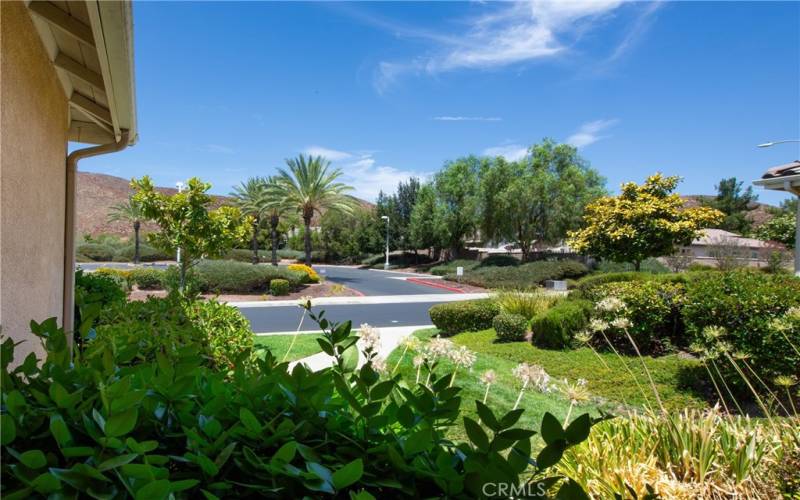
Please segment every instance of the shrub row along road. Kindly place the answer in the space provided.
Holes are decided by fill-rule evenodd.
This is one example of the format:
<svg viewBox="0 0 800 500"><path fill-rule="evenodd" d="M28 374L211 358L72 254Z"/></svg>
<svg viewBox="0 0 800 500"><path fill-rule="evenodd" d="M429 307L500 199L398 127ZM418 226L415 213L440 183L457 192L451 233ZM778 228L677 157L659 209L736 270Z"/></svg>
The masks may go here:
<svg viewBox="0 0 800 500"><path fill-rule="evenodd" d="M350 267L328 266L313 266L320 274L330 281L344 285L359 292L364 295L369 296L413 295L426 294L449 294L453 292L447 290L405 281L400 278L411 277L420 277L419 274L408 273L388 272Z"/></svg>

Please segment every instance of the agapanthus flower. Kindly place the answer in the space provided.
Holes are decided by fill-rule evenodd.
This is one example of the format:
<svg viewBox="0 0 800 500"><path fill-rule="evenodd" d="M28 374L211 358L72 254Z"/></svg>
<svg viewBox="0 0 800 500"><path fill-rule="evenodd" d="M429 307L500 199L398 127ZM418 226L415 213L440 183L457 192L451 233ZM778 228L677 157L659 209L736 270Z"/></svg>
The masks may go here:
<svg viewBox="0 0 800 500"><path fill-rule="evenodd" d="M413 367L418 368L424 364L426 358L422 355L418 355L413 358Z"/></svg>
<svg viewBox="0 0 800 500"><path fill-rule="evenodd" d="M798 384L798 379L791 375L782 375L774 378L774 383L778 386L786 388L793 386Z"/></svg>
<svg viewBox="0 0 800 500"><path fill-rule="evenodd" d="M706 326L703 330L703 334L707 339L711 340L715 340L720 338L727 334L726 328L719 326Z"/></svg>
<svg viewBox="0 0 800 500"><path fill-rule="evenodd" d="M542 392L548 392L550 389L550 377L542 367L538 365L530 365L526 363L522 363L513 369L512 374L523 384L523 388L532 385L538 390Z"/></svg>
<svg viewBox="0 0 800 500"><path fill-rule="evenodd" d="M402 339L400 344L406 349L417 350L420 344L419 338L413 335L409 335Z"/></svg>
<svg viewBox="0 0 800 500"><path fill-rule="evenodd" d="M587 382L585 379L578 379L575 383L571 383L565 378L555 387L573 404L580 404L588 401L590 397L590 392L588 391Z"/></svg>
<svg viewBox="0 0 800 500"><path fill-rule="evenodd" d="M377 351L380 346L380 331L369 324L365 323L360 325L360 333L361 343L364 350L368 350Z"/></svg>
<svg viewBox="0 0 800 500"><path fill-rule="evenodd" d="M768 327L772 330L776 332L787 332L792 329L792 325L784 318L774 318L769 322Z"/></svg>
<svg viewBox="0 0 800 500"><path fill-rule="evenodd" d="M298 305L302 308L309 310L311 308L312 304L312 297L310 296L302 296L298 301Z"/></svg>
<svg viewBox="0 0 800 500"><path fill-rule="evenodd" d="M785 317L792 320L800 321L800 306L795 306L790 308L789 308L785 314Z"/></svg>
<svg viewBox="0 0 800 500"><path fill-rule="evenodd" d="M612 326L615 328L621 329L625 329L630 328L631 324L631 322L628 318L624 317L617 317L619 318L615 318L611 323L611 327Z"/></svg>
<svg viewBox="0 0 800 500"><path fill-rule="evenodd" d="M575 340L581 345L588 345L592 339L593 335L590 331L586 330L581 330L575 334Z"/></svg>
<svg viewBox="0 0 800 500"><path fill-rule="evenodd" d="M595 332L602 332L608 329L609 326L607 322L598 318L593 318L590 322L588 326L589 330Z"/></svg>
<svg viewBox="0 0 800 500"><path fill-rule="evenodd" d="M453 363L460 367L471 367L475 363L476 359L476 354L470 350L465 346L461 346L456 348L452 348L448 353L448 356Z"/></svg>
<svg viewBox="0 0 800 500"><path fill-rule="evenodd" d="M610 312L615 312L624 310L626 306L624 302L620 299L616 297L610 296L601 300L596 304L596 308L601 311Z"/></svg>
<svg viewBox="0 0 800 500"><path fill-rule="evenodd" d="M376 357L372 358L371 362L373 370L381 374L386 374L388 371L388 367L385 358L380 357Z"/></svg>
<svg viewBox="0 0 800 500"><path fill-rule="evenodd" d="M423 353L428 360L432 362L439 358L443 358L448 356L450 352L454 347L452 341L440 337L436 337L427 342L422 348Z"/></svg>
<svg viewBox="0 0 800 500"><path fill-rule="evenodd" d="M486 370L481 376L480 379L483 384L488 386L489 385L493 384L496 380L496 374L494 370L488 369L490 370Z"/></svg>

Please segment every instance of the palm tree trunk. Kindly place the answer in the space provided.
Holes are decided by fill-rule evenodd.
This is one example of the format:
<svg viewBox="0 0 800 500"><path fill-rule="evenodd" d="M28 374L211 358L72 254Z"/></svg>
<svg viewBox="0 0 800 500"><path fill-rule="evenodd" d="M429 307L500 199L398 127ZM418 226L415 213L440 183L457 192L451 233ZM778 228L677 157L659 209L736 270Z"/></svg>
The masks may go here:
<svg viewBox="0 0 800 500"><path fill-rule="evenodd" d="M278 240L277 227L279 223L279 218L277 215L273 215L270 217L271 237L272 259L272 266L278 266L278 262L277 251Z"/></svg>
<svg viewBox="0 0 800 500"><path fill-rule="evenodd" d="M140 221L135 221L133 225L134 231L134 253L133 260L134 264L138 264L140 259L140 240L139 236L140 226Z"/></svg>
<svg viewBox="0 0 800 500"><path fill-rule="evenodd" d="M255 265L259 263L258 248L258 235L259 227L260 223L259 218L255 218L253 225L252 248L253 253L252 262Z"/></svg>
<svg viewBox="0 0 800 500"><path fill-rule="evenodd" d="M312 248L311 231L310 225L311 221L311 217L305 215L303 216L305 229L304 234L305 264L309 266L312 264L311 259Z"/></svg>

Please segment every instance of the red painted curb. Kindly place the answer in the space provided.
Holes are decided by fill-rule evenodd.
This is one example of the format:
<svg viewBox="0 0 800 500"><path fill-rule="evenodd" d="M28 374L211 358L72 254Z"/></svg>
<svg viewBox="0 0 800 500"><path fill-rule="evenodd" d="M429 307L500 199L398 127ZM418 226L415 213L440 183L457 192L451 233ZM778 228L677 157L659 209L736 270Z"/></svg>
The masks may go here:
<svg viewBox="0 0 800 500"><path fill-rule="evenodd" d="M423 285L447 290L458 293L466 293L461 289L457 288L448 286L443 284L433 283L417 278L406 278L406 281L415 283Z"/></svg>

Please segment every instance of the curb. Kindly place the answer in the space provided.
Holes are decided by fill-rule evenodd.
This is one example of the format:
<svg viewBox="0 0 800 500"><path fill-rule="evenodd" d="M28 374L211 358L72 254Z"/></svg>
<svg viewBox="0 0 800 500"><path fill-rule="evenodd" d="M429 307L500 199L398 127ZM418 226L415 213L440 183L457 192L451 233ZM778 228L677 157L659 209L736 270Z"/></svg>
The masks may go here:
<svg viewBox="0 0 800 500"><path fill-rule="evenodd" d="M452 287L446 285L435 283L431 283L418 278L407 278L406 281L430 287L443 289L457 293L467 293L463 290L458 288Z"/></svg>

